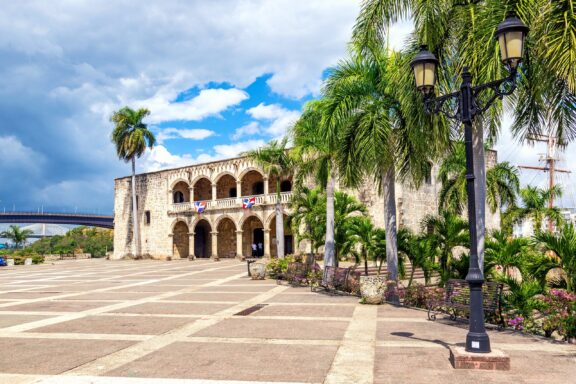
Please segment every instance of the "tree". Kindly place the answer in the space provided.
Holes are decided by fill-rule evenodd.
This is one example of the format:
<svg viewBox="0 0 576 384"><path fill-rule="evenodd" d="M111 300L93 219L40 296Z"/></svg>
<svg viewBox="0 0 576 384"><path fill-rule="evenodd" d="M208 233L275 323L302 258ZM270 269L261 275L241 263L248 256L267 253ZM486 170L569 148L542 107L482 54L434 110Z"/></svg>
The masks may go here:
<svg viewBox="0 0 576 384"><path fill-rule="evenodd" d="M356 187L365 182L366 178L373 178L379 189L383 193L387 251L386 252L388 272L392 280L398 280L398 259L395 186L397 170L403 179L410 179L416 187L424 176L425 169L429 168L428 159L435 153L434 148L438 140L426 140L437 132L430 128L430 118L407 108L413 104L402 92L404 88L398 85L406 82L407 77L397 70L397 62L403 61L400 56L389 57L385 49L371 47L369 54L363 55L353 52L351 57L339 63L337 67L331 69L324 88L325 106L325 125L341 132L341 143L339 147L339 168L341 179L347 186ZM426 141L433 144L426 147Z"/></svg>
<svg viewBox="0 0 576 384"><path fill-rule="evenodd" d="M373 235L374 227L369 217L361 216L356 216L358 217L353 217L346 222L345 229L346 240L345 241L342 248L350 253L354 254L359 253L357 261L363 261L364 263L365 275L368 275L368 260L371 256L371 247L373 240Z"/></svg>
<svg viewBox="0 0 576 384"><path fill-rule="evenodd" d="M429 236L425 234L415 235L408 229L402 229L399 233L399 249L400 253L406 256L410 262L411 266L411 271L408 284L409 288L412 284L416 268L421 268L424 275L425 283L429 284L432 276L432 273L436 267L434 259L437 252L434 240Z"/></svg>
<svg viewBox="0 0 576 384"><path fill-rule="evenodd" d="M300 118L292 129L292 133L294 141L294 156L297 166L298 184L302 184L306 179L311 177L315 179L317 183L324 187L326 192L326 210L324 256L324 266L335 266L338 262L336 255L334 232L334 197L337 172L336 166L339 138L338 127L330 127L325 124L325 100L317 100L307 103Z"/></svg>
<svg viewBox="0 0 576 384"><path fill-rule="evenodd" d="M486 243L485 260L485 270L494 276L500 273L505 276L511 276L512 268L516 268L517 271L521 271L526 261L526 257L529 250L529 241L525 238L514 238L505 232L496 230L492 232Z"/></svg>
<svg viewBox="0 0 576 384"><path fill-rule="evenodd" d="M389 38L389 26L396 21L411 19L415 29L407 42L405 53L412 57L423 43L439 60L441 69L438 73L438 88L446 93L456 88L455 79L463 66L468 66L477 85L508 75L500 61L498 45L493 36L496 26L503 20L509 11L514 11L531 29L526 42L525 59L520 70L521 74L517 90L509 101L514 120L512 128L513 135L522 140L528 139L544 132L556 135L561 143L576 137L576 55L574 55L576 23L573 0L486 1L402 0L364 0L353 31L353 44L368 53L373 46L385 46ZM475 121L473 145L477 216L474 220L477 227L479 260L483 263L485 223L486 180L484 157L484 137L488 136L491 142L496 139L502 116L502 103L496 103L485 115ZM404 72L411 72L406 64ZM421 101L419 108L423 109Z"/></svg>
<svg viewBox="0 0 576 384"><path fill-rule="evenodd" d="M450 278L453 258L453 253L456 247L467 247L469 244L468 222L460 217L448 211L444 211L438 215L427 215L422 222L422 228L429 233L434 244L434 248L438 250L441 271L441 284L443 284Z"/></svg>
<svg viewBox="0 0 576 384"><path fill-rule="evenodd" d="M10 225L8 230L4 231L0 233L0 237L6 238L10 240L14 243L16 248L17 248L24 244L28 238L33 234L33 231L29 229L22 229L17 225Z"/></svg>
<svg viewBox="0 0 576 384"><path fill-rule="evenodd" d="M288 217L289 223L292 227L294 233L296 233L296 239L299 244L303 240L309 240L311 249L308 262L312 264L314 260L313 255L324 242L325 229L322 223L321 217L325 215L325 197L320 187L310 189L304 186L298 186L293 192L290 204L293 210L293 214ZM301 232L303 226L306 231Z"/></svg>
<svg viewBox="0 0 576 384"><path fill-rule="evenodd" d="M293 171L293 160L290 156L286 147L287 143L287 137L279 141L270 141L267 145L255 150L249 151L243 154L252 159L263 168L264 172L270 177L276 177L276 203L275 207L276 219L276 234L277 254L280 259L284 258L284 224L281 200L281 183L283 179L289 176Z"/></svg>
<svg viewBox="0 0 576 384"><path fill-rule="evenodd" d="M128 107L124 107L113 113L110 119L115 125L111 138L116 147L117 156L126 162L131 162L132 168L131 190L132 194L132 203L133 239L134 255L137 259L141 257L139 237L139 228L137 198L136 192L135 163L136 158L140 158L147 148L152 148L155 144L156 140L152 132L148 130L147 126L142 120L151 113L148 109L142 108L135 111Z"/></svg>
<svg viewBox="0 0 576 384"><path fill-rule="evenodd" d="M354 197L345 193L340 191L335 191L334 212L334 229L335 251L335 259L338 260L342 250L347 240L347 231L349 221L357 217L360 217L366 215L367 211L365 206Z"/></svg>
<svg viewBox="0 0 576 384"><path fill-rule="evenodd" d="M453 149L441 164L439 171L439 176L442 186L439 197L439 211L450 210L457 214L461 214L467 205L466 178L466 164L465 149L462 142L456 142ZM516 207L516 196L519 190L519 173L517 168L508 162L502 162L487 170L486 174L487 202L490 210L493 213L504 206L509 207Z"/></svg>
<svg viewBox="0 0 576 384"><path fill-rule="evenodd" d="M561 275L566 285L567 290L573 292L576 290L576 230L572 224L566 224L561 229L559 234L553 234L546 232L541 232L535 235L533 239L535 245L540 247L547 253L535 261L530 268L533 275L542 282L545 282L548 274L552 269L558 268L565 272Z"/></svg>
<svg viewBox="0 0 576 384"><path fill-rule="evenodd" d="M549 208L549 202L551 198L557 198L561 197L562 193L560 186L556 185L551 189L544 189L532 186L528 186L520 190L520 195L524 206L510 210L509 214L513 222L519 222L523 220L531 220L534 226L534 232L539 235L542 231L542 225L545 218L553 221L559 226L563 221L559 208L555 207Z"/></svg>

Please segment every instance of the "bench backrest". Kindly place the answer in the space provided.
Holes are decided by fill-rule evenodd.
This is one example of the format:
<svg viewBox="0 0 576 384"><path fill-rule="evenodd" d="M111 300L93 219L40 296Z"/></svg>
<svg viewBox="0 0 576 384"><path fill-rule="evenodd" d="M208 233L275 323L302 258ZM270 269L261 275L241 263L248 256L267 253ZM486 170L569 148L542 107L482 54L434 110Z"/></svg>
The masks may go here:
<svg viewBox="0 0 576 384"><path fill-rule="evenodd" d="M306 277L309 271L309 267L306 263L298 262L289 262L288 264L287 271L287 275L290 276L296 276L300 277L301 276Z"/></svg>
<svg viewBox="0 0 576 384"><path fill-rule="evenodd" d="M346 288L349 268L345 268L329 266L325 266L323 276L323 282L325 286L332 289L341 290L345 290Z"/></svg>
<svg viewBox="0 0 576 384"><path fill-rule="evenodd" d="M454 304L469 305L470 303L470 291L468 282L465 280L451 279L447 281L445 288L445 302ZM483 285L483 303L484 309L492 311L499 308L501 296L504 284L496 282L485 282Z"/></svg>

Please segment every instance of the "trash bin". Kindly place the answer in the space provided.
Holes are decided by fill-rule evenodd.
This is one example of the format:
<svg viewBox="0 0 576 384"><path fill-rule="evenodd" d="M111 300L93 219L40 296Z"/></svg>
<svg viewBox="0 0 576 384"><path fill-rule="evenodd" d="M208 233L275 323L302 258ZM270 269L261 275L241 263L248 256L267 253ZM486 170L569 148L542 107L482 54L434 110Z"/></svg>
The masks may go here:
<svg viewBox="0 0 576 384"><path fill-rule="evenodd" d="M7 263L5 258L1 256L0 257L0 266L7 266Z"/></svg>

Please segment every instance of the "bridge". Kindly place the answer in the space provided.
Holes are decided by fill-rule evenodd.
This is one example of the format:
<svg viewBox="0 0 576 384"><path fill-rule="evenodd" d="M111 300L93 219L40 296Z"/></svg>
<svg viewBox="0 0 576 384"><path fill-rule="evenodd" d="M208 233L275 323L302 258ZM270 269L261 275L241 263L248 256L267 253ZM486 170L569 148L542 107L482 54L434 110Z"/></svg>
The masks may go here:
<svg viewBox="0 0 576 384"><path fill-rule="evenodd" d="M0 223L18 224L22 223L57 224L66 224L88 226L106 228L112 229L114 227L113 216L86 214L56 213L21 212L6 212L4 213L0 213Z"/></svg>

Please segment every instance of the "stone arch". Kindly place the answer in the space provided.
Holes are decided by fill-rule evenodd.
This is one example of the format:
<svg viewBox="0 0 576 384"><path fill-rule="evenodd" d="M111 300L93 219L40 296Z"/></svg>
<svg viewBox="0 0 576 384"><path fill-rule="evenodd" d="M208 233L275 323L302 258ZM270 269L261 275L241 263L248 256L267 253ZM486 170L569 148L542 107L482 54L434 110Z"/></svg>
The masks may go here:
<svg viewBox="0 0 576 384"><path fill-rule="evenodd" d="M216 198L219 199L230 198L237 197L237 186L235 177L230 173L226 172L219 175L215 182L216 184L217 195Z"/></svg>
<svg viewBox="0 0 576 384"><path fill-rule="evenodd" d="M283 213L284 233L284 251L285 255L293 254L295 250L294 245L294 238L291 227L287 224L287 214ZM273 212L267 219L267 227L270 231L270 249L271 257L277 257L276 229L276 216Z"/></svg>
<svg viewBox="0 0 576 384"><path fill-rule="evenodd" d="M179 203L190 202L190 191L188 183L182 180L174 184L172 188L171 187L172 193L172 202L176 204Z"/></svg>
<svg viewBox="0 0 576 384"><path fill-rule="evenodd" d="M291 191L293 182L292 180L292 176L285 176L280 178L280 191L283 192L287 192ZM271 175L269 179L269 193L272 194L276 193L277 189L277 183L278 177L275 175ZM284 187L288 186L288 188Z"/></svg>
<svg viewBox="0 0 576 384"><path fill-rule="evenodd" d="M248 256L253 254L252 243L257 245L261 242L263 250L266 247L264 243L265 240L264 235L264 225L262 221L258 216L254 215L250 215L241 221L239 228L243 231L242 234L242 252L244 256Z"/></svg>
<svg viewBox="0 0 576 384"><path fill-rule="evenodd" d="M188 180L185 179L180 177L172 181L172 183L170 185L170 190L174 190L174 188L177 184L181 183L185 183L186 185L190 185L189 184Z"/></svg>
<svg viewBox="0 0 576 384"><path fill-rule="evenodd" d="M199 219L194 225L194 255L198 258L210 258L212 254L212 243L211 238L212 234L212 226L208 220L204 219Z"/></svg>
<svg viewBox="0 0 576 384"><path fill-rule="evenodd" d="M218 256L221 258L234 258L236 255L236 225L233 219L227 215L222 217L218 220L216 225L217 237L217 244Z"/></svg>
<svg viewBox="0 0 576 384"><path fill-rule="evenodd" d="M178 220L173 226L172 230L173 248L172 254L174 258L181 259L189 257L189 229L187 224L183 220Z"/></svg>
<svg viewBox="0 0 576 384"><path fill-rule="evenodd" d="M263 173L255 169L250 170L250 171L243 173L240 179L241 181L241 196L245 196L258 195L264 194L264 177Z"/></svg>
<svg viewBox="0 0 576 384"><path fill-rule="evenodd" d="M201 177L196 180L193 185L194 189L194 201L212 200L212 184L209 177Z"/></svg>
<svg viewBox="0 0 576 384"><path fill-rule="evenodd" d="M247 173L254 171L260 173L264 178L264 173L261 169L254 167L245 167L247 168L243 168L242 172L238 175L237 179L240 180L242 180Z"/></svg>

